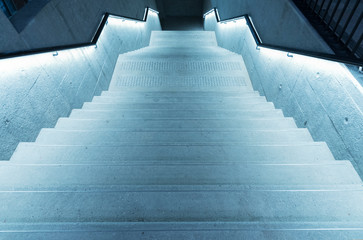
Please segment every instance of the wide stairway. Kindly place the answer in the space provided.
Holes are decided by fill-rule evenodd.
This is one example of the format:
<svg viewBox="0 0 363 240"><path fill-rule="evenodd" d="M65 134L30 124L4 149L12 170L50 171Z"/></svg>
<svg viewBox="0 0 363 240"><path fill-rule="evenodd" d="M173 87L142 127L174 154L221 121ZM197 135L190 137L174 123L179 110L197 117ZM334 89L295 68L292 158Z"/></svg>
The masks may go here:
<svg viewBox="0 0 363 240"><path fill-rule="evenodd" d="M349 161L336 161L325 143L314 141L307 130L297 128L293 119L284 117L283 113L253 90L241 56L218 47L213 32L153 32L149 47L120 55L109 90L96 97L80 109L74 109L69 118L61 118L54 129L42 129L35 143L20 143L10 162L2 162L0 166L0 238L13 240L104 239L363 239L363 193L362 182Z"/></svg>

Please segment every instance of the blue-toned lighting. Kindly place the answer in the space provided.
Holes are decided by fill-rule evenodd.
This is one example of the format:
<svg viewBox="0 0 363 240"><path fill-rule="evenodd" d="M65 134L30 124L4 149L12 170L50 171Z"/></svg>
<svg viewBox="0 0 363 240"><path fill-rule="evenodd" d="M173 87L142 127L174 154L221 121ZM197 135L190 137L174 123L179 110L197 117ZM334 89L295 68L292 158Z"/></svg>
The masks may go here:
<svg viewBox="0 0 363 240"><path fill-rule="evenodd" d="M147 18L148 8L145 8L143 19L145 22Z"/></svg>
<svg viewBox="0 0 363 240"><path fill-rule="evenodd" d="M218 9L215 9L216 17L217 17L217 21L220 22L221 21Z"/></svg>
<svg viewBox="0 0 363 240"><path fill-rule="evenodd" d="M292 63L298 67L304 66L305 70L311 72L317 72L327 75L329 74L339 76L343 76L351 81L356 88L363 94L363 88L359 82L345 66L340 63L331 60L327 60L320 58L303 55L294 52L290 52L273 49L257 44L250 28L248 26L248 31L243 32L246 28L239 19L233 19L228 21L222 21L216 24L216 26L219 30L221 35L229 35L232 31L238 34L241 34L241 38L245 38L246 45L252 48L256 48L256 54L263 58L268 63L276 63L287 64ZM216 19L217 9L212 9L204 15L204 21L208 24L215 23ZM250 27L254 28L253 20L249 18L252 25ZM363 74L363 65L358 69ZM247 23L246 19L242 18L243 22ZM255 31L257 38L259 38L257 31ZM259 42L262 42L261 38Z"/></svg>
<svg viewBox="0 0 363 240"><path fill-rule="evenodd" d="M149 12L150 12L157 15L159 14L159 12L153 9L149 8Z"/></svg>
<svg viewBox="0 0 363 240"><path fill-rule="evenodd" d="M204 14L203 17L204 18L205 18L209 15L212 14L214 14L214 9L211 9L211 10Z"/></svg>
<svg viewBox="0 0 363 240"><path fill-rule="evenodd" d="M19 73L39 67L39 66L48 65L52 63L61 62L72 64L70 61L82 59L83 55L89 55L94 53L98 47L97 43L94 45L90 45L88 46L56 51L51 51L43 53L39 53L9 58L0 59L0 73L8 75L19 75ZM105 38L106 40L109 36L110 28L123 28L127 27L138 28L144 26L143 21L133 20L116 16L110 15L107 20L106 24L98 40L102 42ZM148 17L158 17L158 12L149 8ZM135 22L139 23L141 24L135 24ZM124 29L120 29L121 32Z"/></svg>

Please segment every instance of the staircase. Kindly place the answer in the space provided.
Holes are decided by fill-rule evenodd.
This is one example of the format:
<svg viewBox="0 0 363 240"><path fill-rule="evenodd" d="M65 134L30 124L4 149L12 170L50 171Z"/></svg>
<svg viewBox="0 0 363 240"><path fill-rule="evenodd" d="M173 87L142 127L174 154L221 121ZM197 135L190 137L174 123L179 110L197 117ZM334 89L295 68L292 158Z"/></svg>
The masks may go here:
<svg viewBox="0 0 363 240"><path fill-rule="evenodd" d="M214 32L153 32L149 47L121 55L117 63L109 91L104 92L79 109L74 109L69 118L61 118L54 129L42 129L35 143L20 143L10 162L1 162L0 175L0 239L24 240L56 239L186 239L363 239L363 193L362 182L349 161L336 161L325 143L313 141L307 129L298 129L292 118L285 118L283 114L251 88L248 75L241 57L217 46Z"/></svg>

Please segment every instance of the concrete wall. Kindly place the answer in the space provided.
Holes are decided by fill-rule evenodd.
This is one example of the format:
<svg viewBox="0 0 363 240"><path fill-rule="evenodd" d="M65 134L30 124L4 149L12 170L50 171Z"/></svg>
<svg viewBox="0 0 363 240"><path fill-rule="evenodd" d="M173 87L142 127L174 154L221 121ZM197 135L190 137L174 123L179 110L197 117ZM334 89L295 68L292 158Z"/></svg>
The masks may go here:
<svg viewBox="0 0 363 240"><path fill-rule="evenodd" d="M363 90L361 86L343 64L296 55L292 58L287 57L287 53L265 49L257 50L254 40L247 26L243 21L235 23L221 24L216 23L215 17L212 13L205 19L205 30L215 30L219 46L242 55L248 71L253 87L284 112L285 116L293 117L299 127L307 127L315 141L326 141L337 160L350 160L359 172L363 176L363 97Z"/></svg>
<svg viewBox="0 0 363 240"><path fill-rule="evenodd" d="M25 49L29 49L27 45L23 40L15 29L12 24L7 17L3 12L4 11L0 11L0 52L3 53L7 53Z"/></svg>
<svg viewBox="0 0 363 240"><path fill-rule="evenodd" d="M317 32L311 27L306 19L296 8L291 0L209 0L205 0L204 5L204 12L206 12L214 7L217 7L219 11L221 19L225 19L246 14L250 14L263 42L269 44L300 49L328 53L333 53L326 43L321 38Z"/></svg>
<svg viewBox="0 0 363 240"><path fill-rule="evenodd" d="M41 128L54 126L59 117L67 117L73 108L80 108L85 101L90 101L94 95L99 95L102 90L107 90L112 76L113 70L119 54L147 46L149 42L152 30L160 30L160 23L156 13L150 13L147 23L138 23L138 24L112 20L109 21L97 44L97 48L93 47L63 51L59 52L57 56L53 56L53 53L49 53L4 60L0 60L0 137L0 158L5 160L10 158L18 143L22 141L34 141Z"/></svg>
<svg viewBox="0 0 363 240"><path fill-rule="evenodd" d="M129 0L125 1L115 0L52 0L47 4L31 19L25 16L23 20L27 21L26 26L19 34L0 10L0 29L3 41L0 44L0 52L6 52L48 47L88 42L91 40L102 16L105 12L142 19L145 7L149 6L155 9L156 5L154 0ZM16 16L18 22L21 22L22 16ZM24 14L29 15L26 11L24 7ZM23 14L21 10L18 14Z"/></svg>

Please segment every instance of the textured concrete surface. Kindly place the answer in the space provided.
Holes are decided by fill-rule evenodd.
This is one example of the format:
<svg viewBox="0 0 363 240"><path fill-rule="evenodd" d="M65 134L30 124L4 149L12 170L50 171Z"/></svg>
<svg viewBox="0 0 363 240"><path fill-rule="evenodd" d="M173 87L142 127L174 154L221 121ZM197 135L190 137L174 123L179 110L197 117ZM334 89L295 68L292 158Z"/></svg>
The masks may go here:
<svg viewBox="0 0 363 240"><path fill-rule="evenodd" d="M16 28L6 18L2 12L0 14L0 28L4 28L6 34L1 34L4 41L0 42L0 52L6 52L65 45L88 42L91 40L99 24L100 19L105 12L109 12L114 14L141 19L143 18L145 7L157 8L154 0L135 0L129 1L109 0L105 1L93 0L51 0L45 5L40 10L34 7L35 15L25 9L26 7L17 13L16 19L22 32L17 33Z"/></svg>
<svg viewBox="0 0 363 240"><path fill-rule="evenodd" d="M326 43L321 38L317 32L310 26L306 18L298 11L293 3L289 0L231 0L227 1L223 0L206 0L204 3L204 12L208 11L214 7L218 8L221 19L226 19L245 14L249 14L252 18L254 24L259 32L260 36L264 43L269 44L306 50L328 53L333 53Z"/></svg>
<svg viewBox="0 0 363 240"><path fill-rule="evenodd" d="M52 0L38 0L34 1L28 1L28 2L25 7L22 8L15 13L10 19L11 22L17 31L20 32L25 28L28 24L42 9L45 5L51 1Z"/></svg>
<svg viewBox="0 0 363 240"><path fill-rule="evenodd" d="M217 39L220 46L242 55L246 64L254 89L257 90L277 107L283 109L285 116L293 117L299 127L307 127L316 141L323 141L327 142L336 159L349 159L363 177L363 91L360 84L342 64L295 55L291 58L287 57L287 53L264 49L256 50L256 45L248 29L243 21L225 25L216 23L214 16L210 16L206 19L205 26L207 30L216 30Z"/></svg>
<svg viewBox="0 0 363 240"><path fill-rule="evenodd" d="M160 23L156 13L151 13L147 23L122 22L122 20L110 19L96 47L91 47L58 52L58 56L53 56L53 53L49 53L0 61L0 69L1 73L0 80L0 108L0 159L9 159L19 142L24 141L34 141L41 128L54 126L59 117L68 115L72 109L81 107L84 101L90 101L94 95L100 94L102 90L107 90L119 54L147 46L150 39L151 30L160 30Z"/></svg>
<svg viewBox="0 0 363 240"><path fill-rule="evenodd" d="M121 76L144 72L155 77L161 76L168 84L151 84L156 78L125 87L120 84L112 84L109 90L94 98L91 103L86 103L70 117L60 119L54 129L43 129L34 143L21 143L11 160L0 164L0 233L5 233L5 237L18 240L38 238L40 232L53 239L123 239L271 239L270 233L274 239L345 239L355 237L362 231L363 201L362 181L349 161L335 161L325 143L314 142L306 129L299 129L262 97L258 96L247 83L249 73L242 71L228 73L241 80L232 84L221 79L221 83L215 87L215 79L226 74L224 62L232 68L238 59L241 68L244 64L242 57L216 46L216 41L204 41L208 47L198 47L201 38L210 39L211 33L159 32L152 35L152 46L120 56L112 81L123 82ZM211 61L211 50L219 61L214 60L212 68L206 67ZM193 76L193 83L178 81L183 78L188 79L188 75ZM197 52L193 49L199 49L198 58L190 59ZM269 115L270 111L279 112L274 118ZM164 79L165 73L172 73L168 79ZM267 120L270 124L262 126Z"/></svg>
<svg viewBox="0 0 363 240"><path fill-rule="evenodd" d="M0 11L0 32L1 30L0 39L0 52L3 53L7 53L16 51L24 49L28 49L26 44L15 29L12 24L7 17L3 12L4 11Z"/></svg>
<svg viewBox="0 0 363 240"><path fill-rule="evenodd" d="M82 239L86 238L115 239L194 239L271 239L270 233L274 239L345 239L357 236L362 231L363 201L362 181L349 161L335 161L325 143L314 142L306 129L300 129L263 97L259 97L247 83L248 74L244 69L243 58L216 45L216 39L204 42L209 47L199 47L201 38L211 39L211 33L159 32L152 35L152 46L129 53L119 57L112 81L123 83L123 76L139 73L154 75L154 79L138 82L131 87L112 83L110 89L72 113L72 117L60 119L54 129L43 129L34 143L21 143L10 161L0 164L0 230L8 237L18 240L39 238L39 231L54 239ZM222 80L228 72L240 80L233 83ZM193 76L194 83L179 80ZM234 71L236 61L242 70ZM211 50L218 60L211 61ZM198 57L191 59L196 53L193 49L198 49ZM280 113L271 117L270 111ZM219 85L213 85L219 79Z"/></svg>
<svg viewBox="0 0 363 240"><path fill-rule="evenodd" d="M11 231L2 233L3 239L22 240L46 240L50 239L55 240L71 239L86 240L103 240L116 239L120 240L139 239L177 240L194 239L209 239L214 240L227 239L231 240L252 239L287 240L299 238L302 239L338 240L345 239L357 239L361 238L363 231L358 223L354 225L342 223L338 224L324 223L311 223L307 222L299 223L288 223L284 224L276 223L251 223L247 222L221 223L210 222L200 223L193 222L191 223L135 223L131 224L119 223L103 223L101 224L89 223L35 224L31 227L27 227L20 224L14 224L3 228ZM336 230L338 227L343 229L354 228L352 231ZM103 231L107 228L107 232ZM21 232L16 231L21 230Z"/></svg>
<svg viewBox="0 0 363 240"><path fill-rule="evenodd" d="M192 163L196 161L203 163L219 163L223 162L227 164L234 162L300 164L330 163L336 161L335 160L326 144L322 142L310 142L312 143L281 145L264 145L242 144L216 143L202 143L197 145L183 144L145 145L146 144L132 145L84 146L78 145L74 146L56 145L42 145L34 143L20 143L17 149L11 159L11 163L16 164L27 164L31 163L38 164L59 164L63 163L72 164L116 164L122 162L133 162L139 164L145 163L150 161L158 163L171 161L175 163Z"/></svg>

